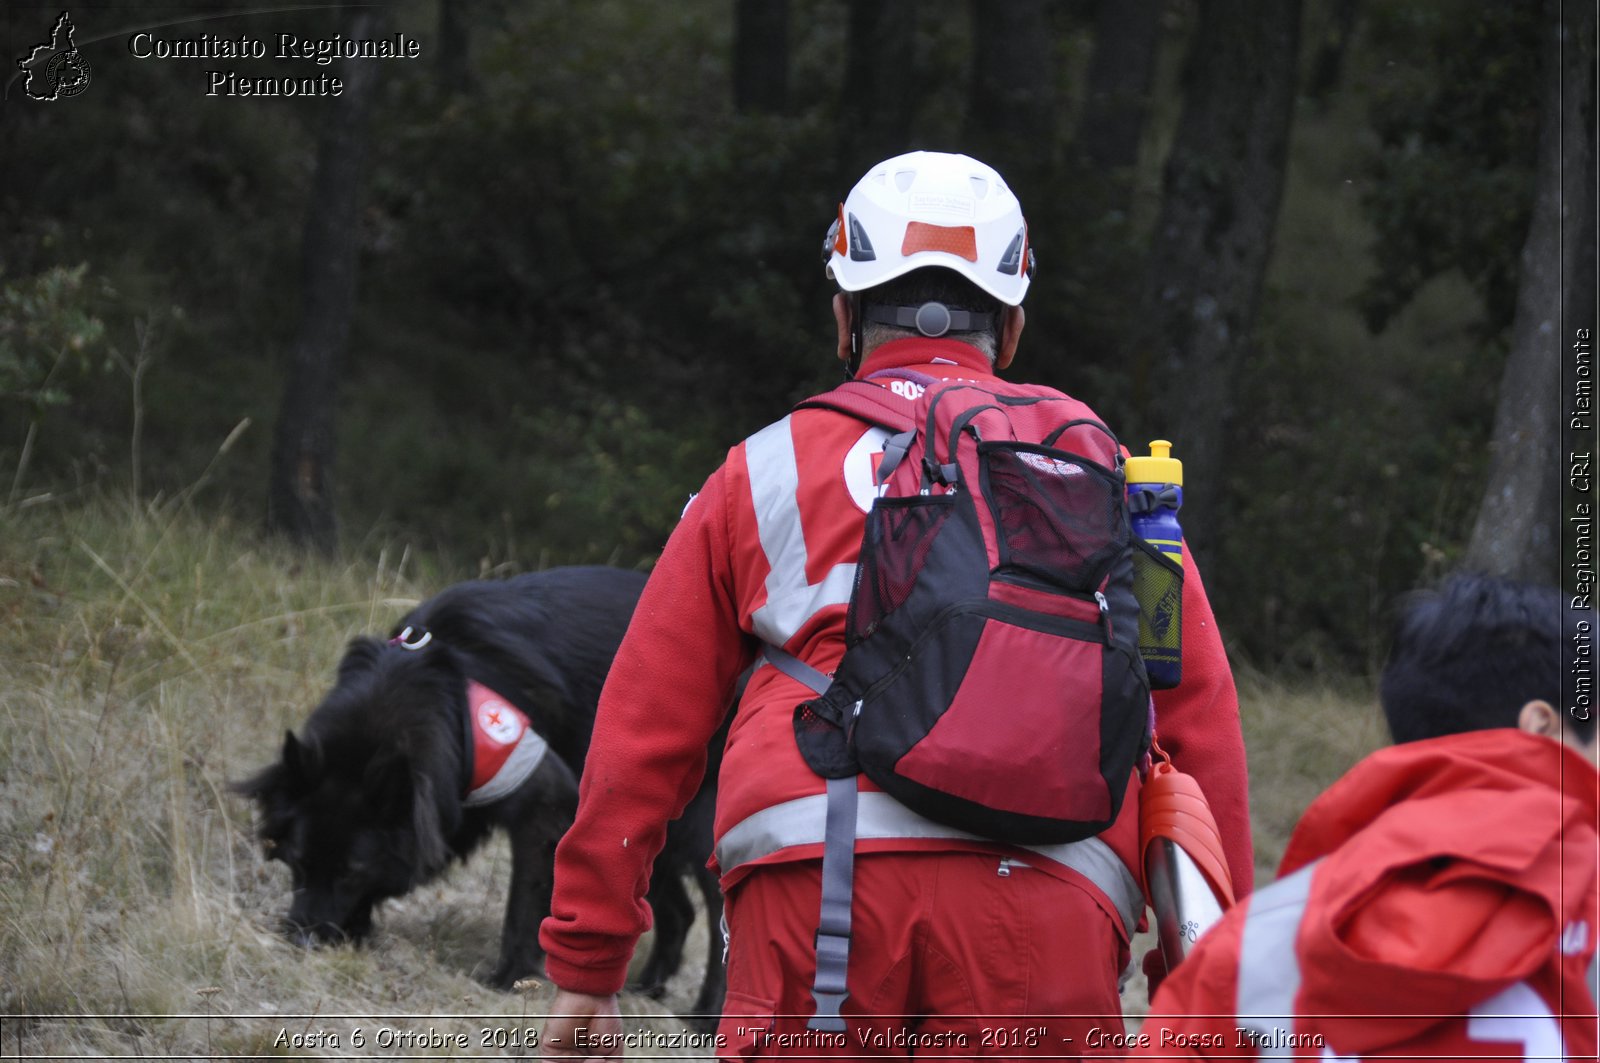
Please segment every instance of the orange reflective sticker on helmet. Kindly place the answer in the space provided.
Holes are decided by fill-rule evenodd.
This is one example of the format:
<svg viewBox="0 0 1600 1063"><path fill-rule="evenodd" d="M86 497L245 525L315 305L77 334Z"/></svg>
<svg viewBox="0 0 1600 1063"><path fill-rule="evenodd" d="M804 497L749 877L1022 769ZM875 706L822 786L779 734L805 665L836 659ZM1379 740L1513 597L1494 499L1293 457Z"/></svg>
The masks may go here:
<svg viewBox="0 0 1600 1063"><path fill-rule="evenodd" d="M844 204L840 203L833 248L840 256L848 255L848 246L847 229Z"/></svg>
<svg viewBox="0 0 1600 1063"><path fill-rule="evenodd" d="M974 226L941 226L918 221L910 221L907 226L901 249L902 257L918 252L929 251L949 253L973 262L978 259Z"/></svg>

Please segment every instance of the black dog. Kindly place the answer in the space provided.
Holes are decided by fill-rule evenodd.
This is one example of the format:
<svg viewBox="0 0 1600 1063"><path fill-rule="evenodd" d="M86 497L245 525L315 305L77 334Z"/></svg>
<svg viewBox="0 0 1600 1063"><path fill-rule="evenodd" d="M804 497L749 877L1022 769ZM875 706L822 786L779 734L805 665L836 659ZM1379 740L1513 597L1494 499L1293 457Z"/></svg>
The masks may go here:
<svg viewBox="0 0 1600 1063"><path fill-rule="evenodd" d="M287 734L280 761L235 788L258 803L262 842L293 874L294 897L287 921L290 936L301 943L361 939L371 932L373 907L441 874L453 859L464 859L497 827L511 835L512 873L499 959L490 982L501 989L542 969L537 926L549 910L555 844L570 824L601 687L644 583L642 574L605 567L572 567L496 581L470 581L450 587L403 618L390 640L354 639L339 666L337 682L297 736ZM709 914L711 947L695 1013L712 1016L721 1009L724 979L719 945L721 890L705 863L711 849L715 778L723 747L720 734L711 747L706 781L681 818L671 825L649 887L657 934L639 988L656 996L679 966L694 911L682 877L694 877Z"/></svg>

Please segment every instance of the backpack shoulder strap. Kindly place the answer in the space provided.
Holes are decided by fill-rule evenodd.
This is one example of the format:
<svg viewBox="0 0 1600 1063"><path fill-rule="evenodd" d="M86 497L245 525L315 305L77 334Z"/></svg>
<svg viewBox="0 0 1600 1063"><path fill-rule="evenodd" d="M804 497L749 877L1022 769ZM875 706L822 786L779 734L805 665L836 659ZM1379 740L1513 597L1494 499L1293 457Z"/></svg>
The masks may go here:
<svg viewBox="0 0 1600 1063"><path fill-rule="evenodd" d="M884 384L874 382L879 380L902 379L926 388L937 385L936 379L908 370L891 369L878 372L865 379L847 381L831 390L798 403L795 409L822 408L844 413L878 426L901 432L917 427L912 412L913 403L890 392Z"/></svg>

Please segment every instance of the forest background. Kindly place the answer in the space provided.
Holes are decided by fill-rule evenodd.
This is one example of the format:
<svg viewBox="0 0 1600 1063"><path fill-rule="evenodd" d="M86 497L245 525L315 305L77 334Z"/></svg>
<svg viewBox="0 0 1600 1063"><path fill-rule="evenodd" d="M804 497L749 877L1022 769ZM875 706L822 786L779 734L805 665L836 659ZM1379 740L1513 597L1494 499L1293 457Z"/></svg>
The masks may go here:
<svg viewBox="0 0 1600 1063"><path fill-rule="evenodd" d="M1578 4L1368 0L1165 2L706 0L678 4L405 0L388 6L227 15L229 5L73 5L93 83L79 95L42 105L9 81L0 138L0 496L9 512L113 487L232 515L326 552L403 539L452 574L588 561L648 566L690 494L729 445L833 380L828 292L817 251L836 202L871 162L912 147L967 151L996 165L1022 197L1040 264L1016 375L1085 397L1134 449L1166 436L1187 464L1185 524L1232 648L1264 666L1369 671L1380 658L1394 596L1462 564L1555 579L1558 344L1537 339L1550 310L1593 321L1593 12ZM128 40L141 27L161 38L405 35L421 43L417 60L335 62L136 58ZM343 74L340 98L207 96L214 66L250 77ZM47 36L56 8L9 3L4 37L18 56ZM1483 509L1513 490L1515 519Z"/></svg>

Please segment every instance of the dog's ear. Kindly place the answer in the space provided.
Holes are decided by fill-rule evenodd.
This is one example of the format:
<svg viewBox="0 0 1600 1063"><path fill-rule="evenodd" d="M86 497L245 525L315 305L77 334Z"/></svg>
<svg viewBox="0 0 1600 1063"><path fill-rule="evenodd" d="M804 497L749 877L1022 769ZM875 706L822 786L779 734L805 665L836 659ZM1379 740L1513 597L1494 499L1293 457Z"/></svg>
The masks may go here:
<svg viewBox="0 0 1600 1063"><path fill-rule="evenodd" d="M280 756L280 762L286 774L293 775L304 775L302 747L292 730L286 730L285 737Z"/></svg>
<svg viewBox="0 0 1600 1063"><path fill-rule="evenodd" d="M433 791L433 782L426 774L416 776L413 794L412 823L417 848L416 865L419 869L437 870L444 867L449 860L450 851L446 835L446 827L441 818L439 804Z"/></svg>
<svg viewBox="0 0 1600 1063"><path fill-rule="evenodd" d="M443 868L448 861L450 852L446 836L453 824L445 824L431 780L426 773L413 772L411 764L402 754L390 752L374 759L365 772L363 783L364 791L375 804L383 821L389 823L409 822L416 848L414 864L419 874L425 878Z"/></svg>
<svg viewBox="0 0 1600 1063"><path fill-rule="evenodd" d="M372 803L384 821L391 822L406 818L412 802L412 780L410 764L405 756L397 751L390 750L379 753L368 764L363 774L362 791Z"/></svg>
<svg viewBox="0 0 1600 1063"><path fill-rule="evenodd" d="M338 681L342 683L354 677L373 670L384 648L384 643L370 636L359 636L349 642L338 666Z"/></svg>
<svg viewBox="0 0 1600 1063"><path fill-rule="evenodd" d="M273 764L246 779L228 783L228 791L256 801L264 803L268 795L281 788L282 764Z"/></svg>
<svg viewBox="0 0 1600 1063"><path fill-rule="evenodd" d="M292 731L286 731L285 738L281 754L281 762L286 783L305 783L320 774L322 766L321 748L313 741L300 741Z"/></svg>
<svg viewBox="0 0 1600 1063"><path fill-rule="evenodd" d="M313 750L298 740L292 731L286 731L279 762L268 766L249 778L228 784L231 791L259 802L265 802L271 794L303 783L309 774L308 769L315 758Z"/></svg>

